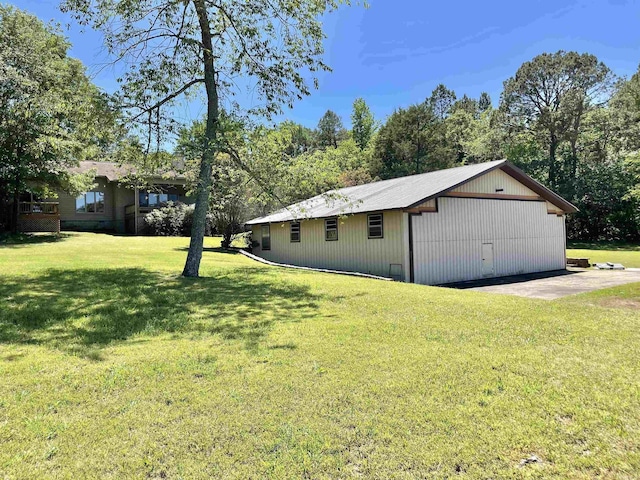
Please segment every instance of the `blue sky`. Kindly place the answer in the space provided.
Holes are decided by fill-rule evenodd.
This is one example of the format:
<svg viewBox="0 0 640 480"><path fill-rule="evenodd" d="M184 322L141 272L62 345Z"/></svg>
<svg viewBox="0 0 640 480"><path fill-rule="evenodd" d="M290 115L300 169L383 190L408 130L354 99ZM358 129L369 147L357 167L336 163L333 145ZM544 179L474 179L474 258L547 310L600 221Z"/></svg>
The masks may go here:
<svg viewBox="0 0 640 480"><path fill-rule="evenodd" d="M325 59L333 69L332 73L321 74L320 87L283 117L314 127L327 108L336 111L348 127L352 101L362 96L370 105L377 119L383 121L394 109L424 100L438 83L443 83L460 96L464 93L476 97L483 91L489 92L495 105L498 101L503 81L514 74L522 63L543 52L554 52L560 49L593 53L617 74L628 76L635 72L640 62L640 0L590 0L468 1L370 0L369 9L357 6L343 8L325 18L325 30L328 35ZM95 76L94 81L108 92L116 88L115 71L99 68L107 59L98 33L82 30L72 23L66 33L73 44L71 55L82 60ZM46 20L54 19L66 26L70 20L57 10L57 0L15 0L9 2ZM183 115L197 115L201 108L183 108Z"/></svg>

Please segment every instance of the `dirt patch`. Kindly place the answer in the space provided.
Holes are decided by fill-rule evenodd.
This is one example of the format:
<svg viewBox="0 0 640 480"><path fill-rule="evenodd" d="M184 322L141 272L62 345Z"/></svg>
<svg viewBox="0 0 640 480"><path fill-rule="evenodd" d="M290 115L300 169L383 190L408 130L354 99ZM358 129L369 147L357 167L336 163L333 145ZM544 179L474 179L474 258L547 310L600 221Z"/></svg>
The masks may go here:
<svg viewBox="0 0 640 480"><path fill-rule="evenodd" d="M635 310L640 310L640 300L628 299L621 298L617 297L611 297L598 302L599 305L610 308L619 308Z"/></svg>

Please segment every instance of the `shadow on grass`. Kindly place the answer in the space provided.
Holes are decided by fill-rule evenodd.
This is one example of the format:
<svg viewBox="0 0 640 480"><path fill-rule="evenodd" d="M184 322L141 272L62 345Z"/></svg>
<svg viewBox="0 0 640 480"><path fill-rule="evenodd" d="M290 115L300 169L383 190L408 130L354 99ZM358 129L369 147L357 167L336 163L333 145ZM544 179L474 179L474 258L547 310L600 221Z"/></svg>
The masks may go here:
<svg viewBox="0 0 640 480"><path fill-rule="evenodd" d="M27 234L22 233L18 234L4 234L0 235L0 248L5 247L16 247L33 244L52 243L62 241L74 235L65 233L47 233Z"/></svg>
<svg viewBox="0 0 640 480"><path fill-rule="evenodd" d="M223 339L241 341L249 349L255 349L276 322L294 322L316 317L318 297L310 293L308 287L284 282L265 274L263 269L246 268L212 278L186 279L138 269L50 270L33 279L26 280L13 277L0 277L0 343L43 345L92 358L99 358L98 350L110 344L125 341L136 334L155 335L171 332L178 334L219 334Z"/></svg>
<svg viewBox="0 0 640 480"><path fill-rule="evenodd" d="M602 250L615 251L636 251L640 252L640 244L636 244L616 242L588 242L570 241L566 244L568 249Z"/></svg>

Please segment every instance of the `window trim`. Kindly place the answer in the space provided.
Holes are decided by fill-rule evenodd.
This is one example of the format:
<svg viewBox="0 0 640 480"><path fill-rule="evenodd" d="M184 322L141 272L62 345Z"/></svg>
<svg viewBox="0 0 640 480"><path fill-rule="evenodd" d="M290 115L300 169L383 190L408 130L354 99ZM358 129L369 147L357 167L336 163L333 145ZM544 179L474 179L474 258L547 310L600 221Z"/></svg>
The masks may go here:
<svg viewBox="0 0 640 480"><path fill-rule="evenodd" d="M84 197L84 211L78 211L77 204L76 203L75 214L84 215L106 215L106 196L105 192L92 190L92 191L85 192L75 197L75 203L79 197ZM96 194L102 194L102 211L95 211L91 212L87 211L87 207L89 203L87 200L87 194L90 193L94 194L94 200L95 201L91 202L94 206L98 204L96 200Z"/></svg>
<svg viewBox="0 0 640 480"><path fill-rule="evenodd" d="M324 224L325 236L325 241L338 241L339 237L339 230L338 226L339 222L337 217L332 217L330 218L325 218ZM335 230L336 234L336 238L329 239L327 236L328 232ZM327 223L329 222L331 221L335 222L335 228L332 228L332 230L328 230L328 226Z"/></svg>
<svg viewBox="0 0 640 480"><path fill-rule="evenodd" d="M271 249L270 224L262 224L261 227L261 237L260 245L261 251L270 251ZM269 244L267 248L264 248L264 228L266 227L268 231Z"/></svg>
<svg viewBox="0 0 640 480"><path fill-rule="evenodd" d="M375 213L371 213L367 214L367 229L368 239L384 239L384 217L383 212L379 212ZM381 235L379 236L371 236L371 224L370 224L372 215L373 216L377 216L379 215L380 217L380 225Z"/></svg>
<svg viewBox="0 0 640 480"><path fill-rule="evenodd" d="M290 222L290 243L300 243L301 241L301 226L300 222L292 222L294 221ZM294 234L293 228L295 224L297 227L297 240L294 240L293 236Z"/></svg>

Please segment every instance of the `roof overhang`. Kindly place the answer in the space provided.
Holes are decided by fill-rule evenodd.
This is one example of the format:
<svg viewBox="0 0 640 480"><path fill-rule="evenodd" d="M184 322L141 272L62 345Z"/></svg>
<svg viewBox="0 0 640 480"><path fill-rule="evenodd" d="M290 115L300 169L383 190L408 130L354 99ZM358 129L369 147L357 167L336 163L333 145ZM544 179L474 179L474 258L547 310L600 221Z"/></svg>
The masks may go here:
<svg viewBox="0 0 640 480"><path fill-rule="evenodd" d="M506 173L535 192L543 198L561 209L566 213L575 213L580 210L578 208L551 190L529 176L520 169L509 162L506 162L501 168Z"/></svg>

